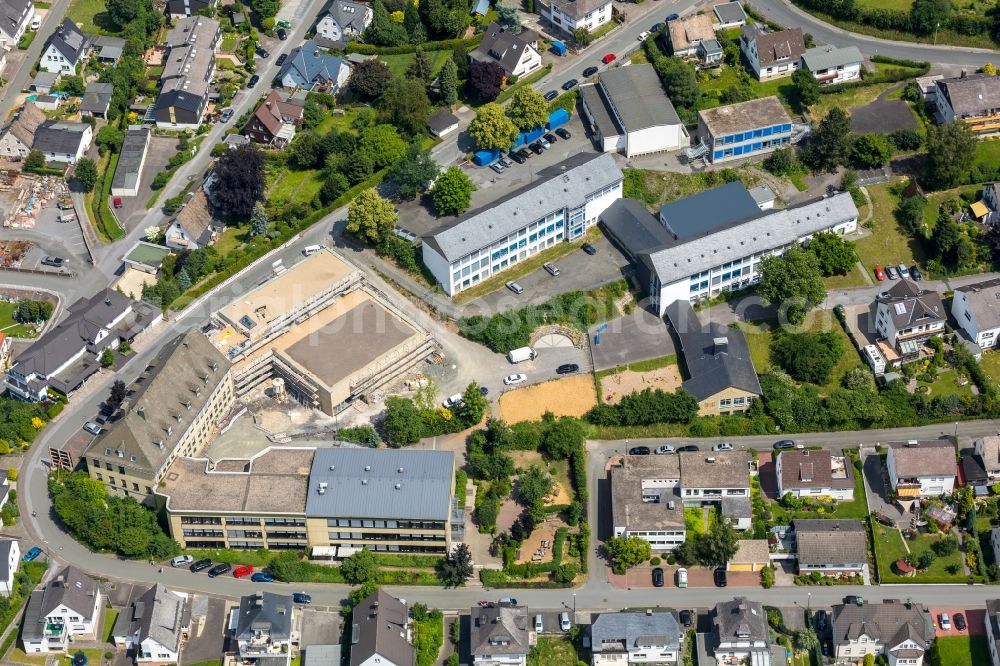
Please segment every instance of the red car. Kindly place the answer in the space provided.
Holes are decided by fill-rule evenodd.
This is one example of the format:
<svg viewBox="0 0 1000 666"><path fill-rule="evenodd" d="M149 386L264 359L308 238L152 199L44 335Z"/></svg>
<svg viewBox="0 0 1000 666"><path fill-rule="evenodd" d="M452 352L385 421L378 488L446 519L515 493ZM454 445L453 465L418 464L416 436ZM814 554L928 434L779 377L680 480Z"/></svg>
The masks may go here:
<svg viewBox="0 0 1000 666"><path fill-rule="evenodd" d="M114 206L117 210L118 209L122 208L123 204L121 197L117 196L113 199Z"/></svg>
<svg viewBox="0 0 1000 666"><path fill-rule="evenodd" d="M616 55L612 53L607 53L602 59L603 64L608 64L616 60Z"/></svg>
<svg viewBox="0 0 1000 666"><path fill-rule="evenodd" d="M877 280L881 282L886 280L886 275L881 265L875 265L875 269L874 269Z"/></svg>
<svg viewBox="0 0 1000 666"><path fill-rule="evenodd" d="M249 565L241 565L234 570L233 575L236 578L242 578L250 576L254 572L254 568Z"/></svg>

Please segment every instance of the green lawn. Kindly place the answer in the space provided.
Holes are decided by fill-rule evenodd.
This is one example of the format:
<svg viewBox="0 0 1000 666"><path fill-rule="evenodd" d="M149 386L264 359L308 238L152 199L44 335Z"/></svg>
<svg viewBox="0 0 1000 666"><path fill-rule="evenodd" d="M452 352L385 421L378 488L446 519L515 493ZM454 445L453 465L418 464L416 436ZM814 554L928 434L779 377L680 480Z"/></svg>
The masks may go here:
<svg viewBox="0 0 1000 666"><path fill-rule="evenodd" d="M47 661L47 655L41 654L26 655L20 648L14 647L7 656L7 660L17 663L30 664L40 666L44 666Z"/></svg>
<svg viewBox="0 0 1000 666"><path fill-rule="evenodd" d="M980 364L989 379L995 381L1000 380L1000 351L990 350L984 350Z"/></svg>
<svg viewBox="0 0 1000 666"><path fill-rule="evenodd" d="M105 610L103 630L102 632L103 642L108 643L113 643L113 635L112 635L115 623L119 615L119 611L113 608L109 608Z"/></svg>
<svg viewBox="0 0 1000 666"><path fill-rule="evenodd" d="M238 42L239 42L240 34L235 32L224 33L220 46L220 50L224 52L233 52Z"/></svg>
<svg viewBox="0 0 1000 666"><path fill-rule="evenodd" d="M394 76L404 76L407 69L414 58L414 54L408 53L409 54L380 55L379 59L385 62ZM452 51L447 50L437 51L424 52L431 64L433 74L436 74L444 64L444 62L452 56Z"/></svg>
<svg viewBox="0 0 1000 666"><path fill-rule="evenodd" d="M989 651L985 636L979 635L975 636L951 636L936 638L931 654L937 657L936 661L930 660L929 666L977 666L990 663Z"/></svg>
<svg viewBox="0 0 1000 666"><path fill-rule="evenodd" d="M559 637L539 637L536 645L531 648L527 660L528 666L575 666L579 660L577 653L570 639Z"/></svg>
<svg viewBox="0 0 1000 666"><path fill-rule="evenodd" d="M772 502L770 507L776 524L789 524L794 518L810 519L808 518L855 519L864 520L869 512L865 494L862 475L853 467L853 463L849 458L845 464L850 465L855 477L854 500L837 502L834 512L822 511L789 510L784 508L776 502Z"/></svg>
<svg viewBox="0 0 1000 666"><path fill-rule="evenodd" d="M995 169L1000 167L1000 140L991 139L977 142L975 151L976 155L975 163L984 165Z"/></svg>
<svg viewBox="0 0 1000 666"><path fill-rule="evenodd" d="M99 666L102 662L104 650L100 648L90 648L80 649L71 647L67 655L59 657L52 662L53 666L71 666L73 657L76 653L82 651L87 657L88 666Z"/></svg>
<svg viewBox="0 0 1000 666"><path fill-rule="evenodd" d="M698 104L698 110L710 108L722 105L720 96L728 87L740 84L737 68L725 65L719 69L711 70L707 81L699 85L701 95ZM777 95L787 106L795 96L795 87L791 81L791 77L787 77L761 82L752 79L749 84L756 97L760 98Z"/></svg>
<svg viewBox="0 0 1000 666"><path fill-rule="evenodd" d="M6 335L11 337L28 338L36 338L36 333L33 327L24 325L16 322L13 316L15 305L14 303L0 302L0 330Z"/></svg>
<svg viewBox="0 0 1000 666"><path fill-rule="evenodd" d="M906 556L908 551L918 556L925 551L930 550L932 544L942 536L920 534L916 540L904 542L901 532L873 521L875 530L879 572L882 583L934 582L967 583L967 578L962 567L963 555L960 550L945 557L936 557L928 569L911 578L898 576L891 567L895 561ZM953 564L958 565L958 573L952 574L947 571L948 566Z"/></svg>
<svg viewBox="0 0 1000 666"><path fill-rule="evenodd" d="M309 203L319 192L323 184L320 178L320 170L286 170L277 178L268 191L268 199L273 202L286 202Z"/></svg>
<svg viewBox="0 0 1000 666"><path fill-rule="evenodd" d="M867 186L874 208L870 233L855 243L857 254L869 273L874 279L873 270L876 263L882 265L904 263L908 265L917 264L923 266L924 254L919 242L907 236L897 222L894 213L899 201L898 197L890 191L891 183Z"/></svg>
<svg viewBox="0 0 1000 666"><path fill-rule="evenodd" d="M857 6L875 9L888 9L905 11L909 11L912 5L913 0L857 0Z"/></svg>
<svg viewBox="0 0 1000 666"><path fill-rule="evenodd" d="M84 33L94 33L106 35L116 34L108 29L108 22L104 0L73 0L70 5L67 16L75 22Z"/></svg>
<svg viewBox="0 0 1000 666"><path fill-rule="evenodd" d="M961 396L972 396L972 382L968 380L964 386L957 383L957 372L953 369L949 369L943 372L939 372L936 381L929 383L918 380L918 386L928 386L930 389L928 396L931 397L948 394L957 394Z"/></svg>
<svg viewBox="0 0 1000 666"><path fill-rule="evenodd" d="M702 507L684 507L685 528L688 534L701 534L712 528L718 518L717 511L713 506L708 513L708 526L705 525L704 514Z"/></svg>

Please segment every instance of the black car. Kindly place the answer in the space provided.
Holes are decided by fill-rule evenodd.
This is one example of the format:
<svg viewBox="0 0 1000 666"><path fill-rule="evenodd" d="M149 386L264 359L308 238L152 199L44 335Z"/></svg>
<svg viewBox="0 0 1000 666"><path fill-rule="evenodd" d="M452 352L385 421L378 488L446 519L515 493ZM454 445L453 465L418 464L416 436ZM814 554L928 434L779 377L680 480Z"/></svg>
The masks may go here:
<svg viewBox="0 0 1000 666"><path fill-rule="evenodd" d="M563 139L566 140L570 139L572 135L569 131L563 128L559 128L555 130L556 134Z"/></svg>
<svg viewBox="0 0 1000 666"><path fill-rule="evenodd" d="M516 151L511 151L508 155L510 159L519 164L523 164L525 162L525 158L521 156L519 151L515 152Z"/></svg>
<svg viewBox="0 0 1000 666"><path fill-rule="evenodd" d="M312 596L304 592L296 592L292 594L293 602L297 603L306 604L310 604L312 600Z"/></svg>
<svg viewBox="0 0 1000 666"><path fill-rule="evenodd" d="M664 583L664 577L662 568L657 567L652 570L652 582L655 587L663 587Z"/></svg>
<svg viewBox="0 0 1000 666"><path fill-rule="evenodd" d="M717 587L726 587L728 582L727 578L727 574L725 568L720 567L715 569L714 574L714 582Z"/></svg>
<svg viewBox="0 0 1000 666"><path fill-rule="evenodd" d="M529 149L536 154L540 154L545 151L539 142L534 142L529 145Z"/></svg>
<svg viewBox="0 0 1000 666"><path fill-rule="evenodd" d="M212 566L213 563L211 559L206 558L193 562L189 567L192 572L199 572L208 568Z"/></svg>
<svg viewBox="0 0 1000 666"><path fill-rule="evenodd" d="M583 72L583 77L589 77L597 73L599 67L591 66L586 68Z"/></svg>
<svg viewBox="0 0 1000 666"><path fill-rule="evenodd" d="M693 622L693 613L689 610L681 610L679 616L681 622L683 626L688 627L692 626Z"/></svg>
<svg viewBox="0 0 1000 666"><path fill-rule="evenodd" d="M288 35L286 30L283 28L278 28L276 32L277 35L279 39L283 41L287 39Z"/></svg>
<svg viewBox="0 0 1000 666"><path fill-rule="evenodd" d="M522 159L527 160L531 159L533 156L532 152L522 147L517 153Z"/></svg>
<svg viewBox="0 0 1000 666"><path fill-rule="evenodd" d="M488 387L483 386L479 386L479 391L482 396L484 396L488 395L489 391Z"/></svg>
<svg viewBox="0 0 1000 666"><path fill-rule="evenodd" d="M578 79L570 79L561 86L563 90L567 91L575 87L578 83Z"/></svg>
<svg viewBox="0 0 1000 666"><path fill-rule="evenodd" d="M922 273L915 264L909 270L910 276L912 280L916 281L920 281L922 278Z"/></svg>
<svg viewBox="0 0 1000 666"><path fill-rule="evenodd" d="M247 84L247 89L252 89L258 83L260 79L259 75L254 74L250 78Z"/></svg>
<svg viewBox="0 0 1000 666"><path fill-rule="evenodd" d="M597 250L593 246L588 243L584 243L580 248L587 254L592 256L597 254Z"/></svg>
<svg viewBox="0 0 1000 666"><path fill-rule="evenodd" d="M284 62L287 58L287 54L283 53L278 56L275 63L279 68Z"/></svg>
<svg viewBox="0 0 1000 666"><path fill-rule="evenodd" d="M546 133L543 138L551 144L553 144L558 141L556 137L553 133L549 132L551 133Z"/></svg>
<svg viewBox="0 0 1000 666"><path fill-rule="evenodd" d="M827 614L825 610L818 610L814 616L816 629L820 632L826 631L827 621Z"/></svg>
<svg viewBox="0 0 1000 666"><path fill-rule="evenodd" d="M564 364L557 367L556 372L558 374L569 374L574 373L579 371L579 365L574 363L569 364Z"/></svg>
<svg viewBox="0 0 1000 666"><path fill-rule="evenodd" d="M965 617L962 613L956 613L954 616L954 624L957 630L962 631L966 629L967 625Z"/></svg>
<svg viewBox="0 0 1000 666"><path fill-rule="evenodd" d="M679 447L675 451L679 453L682 452L697 452L700 450L698 445L690 444L692 445L687 445Z"/></svg>
<svg viewBox="0 0 1000 666"><path fill-rule="evenodd" d="M557 98L559 93L555 90L551 90L545 93L544 98L547 101L552 101Z"/></svg>
<svg viewBox="0 0 1000 666"><path fill-rule="evenodd" d="M636 446L628 449L628 455L650 455L651 451L649 447L643 446Z"/></svg>
<svg viewBox="0 0 1000 666"><path fill-rule="evenodd" d="M232 570L232 566L227 563L221 563L209 569L207 573L208 577L213 578L226 573Z"/></svg>
<svg viewBox="0 0 1000 666"><path fill-rule="evenodd" d="M255 53L260 57L265 59L269 57L270 54L268 50L258 45L255 49Z"/></svg>

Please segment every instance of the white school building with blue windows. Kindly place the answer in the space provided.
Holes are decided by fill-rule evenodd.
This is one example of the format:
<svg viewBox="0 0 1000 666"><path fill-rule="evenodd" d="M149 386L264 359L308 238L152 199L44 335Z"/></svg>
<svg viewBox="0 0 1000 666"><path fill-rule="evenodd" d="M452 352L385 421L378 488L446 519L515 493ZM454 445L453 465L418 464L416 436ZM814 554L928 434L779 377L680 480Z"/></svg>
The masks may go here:
<svg viewBox="0 0 1000 666"><path fill-rule="evenodd" d="M792 142L793 126L791 119L778 99L774 96L700 111L698 121L698 135L702 144L708 148L707 158L713 163L765 154Z"/></svg>

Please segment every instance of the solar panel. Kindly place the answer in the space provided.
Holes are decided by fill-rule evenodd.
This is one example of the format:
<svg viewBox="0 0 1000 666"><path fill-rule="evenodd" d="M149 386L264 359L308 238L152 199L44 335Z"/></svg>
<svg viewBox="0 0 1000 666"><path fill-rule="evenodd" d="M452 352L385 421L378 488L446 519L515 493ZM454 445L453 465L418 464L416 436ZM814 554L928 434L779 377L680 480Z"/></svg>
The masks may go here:
<svg viewBox="0 0 1000 666"><path fill-rule="evenodd" d="M250 330L254 328L257 324L249 315L245 315L240 318L239 323L247 329Z"/></svg>

